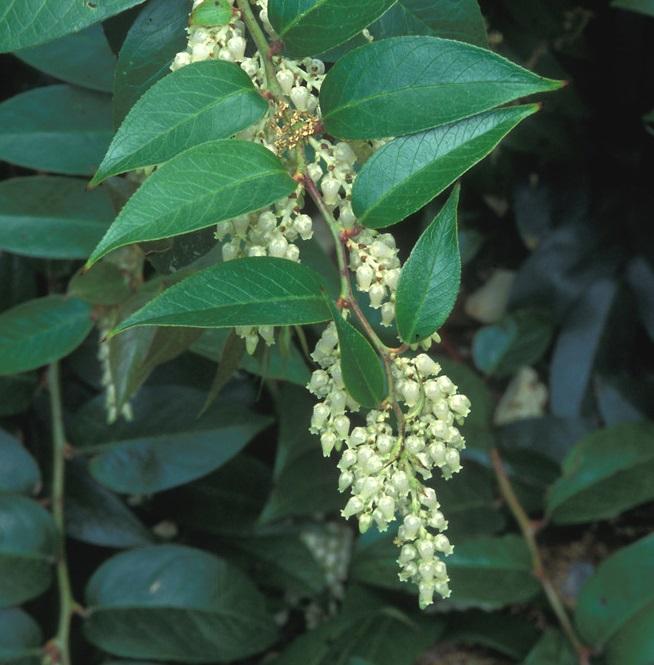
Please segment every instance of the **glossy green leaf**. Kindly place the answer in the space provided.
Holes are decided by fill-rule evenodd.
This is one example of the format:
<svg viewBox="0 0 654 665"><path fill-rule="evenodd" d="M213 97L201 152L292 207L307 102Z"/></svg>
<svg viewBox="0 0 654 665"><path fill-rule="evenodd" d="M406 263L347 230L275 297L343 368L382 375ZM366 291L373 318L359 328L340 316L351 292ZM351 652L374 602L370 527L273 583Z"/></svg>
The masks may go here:
<svg viewBox="0 0 654 665"><path fill-rule="evenodd" d="M238 370L246 351L245 340L237 335L235 330L230 330L228 337L224 345L218 366L204 405L203 411L207 409L218 397L224 387Z"/></svg>
<svg viewBox="0 0 654 665"><path fill-rule="evenodd" d="M356 402L368 408L377 408L387 395L387 387L385 374L381 359L367 338L351 324L343 318L341 314L330 301L339 341L341 369L344 383L348 392Z"/></svg>
<svg viewBox="0 0 654 665"><path fill-rule="evenodd" d="M102 237L114 217L114 211L110 197L105 190L87 191L85 182L78 179L49 176L33 176L6 180L0 184L0 249L26 256L56 259L83 259L87 257Z"/></svg>
<svg viewBox="0 0 654 665"><path fill-rule="evenodd" d="M151 175L129 200L88 261L88 267L114 249L133 243L166 238L209 227L217 222L260 209L292 193L297 186L278 158L261 144L229 139L208 142L191 148L176 156Z"/></svg>
<svg viewBox="0 0 654 665"><path fill-rule="evenodd" d="M48 0L48 11L44 11L43 0L8 0L4 3L0 17L0 52L12 51L50 41L64 35L76 32L84 28L139 4L145 0L104 0L100 2L80 2L76 0Z"/></svg>
<svg viewBox="0 0 654 665"><path fill-rule="evenodd" d="M119 305L128 299L132 293L130 282L130 276L114 264L106 261L96 264L88 271L81 270L73 276L68 285L68 295L81 299L93 305Z"/></svg>
<svg viewBox="0 0 654 665"><path fill-rule="evenodd" d="M187 0L150 0L141 11L131 26L120 49L114 81L114 91L113 108L114 126L118 127L132 106L150 86L170 72L170 66L175 55L186 48L187 38L185 31L188 20L189 5Z"/></svg>
<svg viewBox="0 0 654 665"><path fill-rule="evenodd" d="M257 257L240 259L216 265L194 274L168 289L118 326L118 332L140 325L158 325L189 326L211 328L262 325L299 325L324 321L329 317L329 310L322 293L320 280L315 273L301 265L287 260L268 257Z"/></svg>
<svg viewBox="0 0 654 665"><path fill-rule="evenodd" d="M215 139L228 138L260 119L268 109L268 104L255 89L249 77L235 64L222 61L206 61L192 64L177 71L157 82L134 105L118 130L98 171L91 184L97 184L109 176L165 162L179 153L200 143Z"/></svg>
<svg viewBox="0 0 654 665"><path fill-rule="evenodd" d="M0 374L15 374L37 368L60 359L73 351L84 339L92 329L91 311L89 306L81 300L64 298L60 296L48 296L26 302L0 314Z"/></svg>
<svg viewBox="0 0 654 665"><path fill-rule="evenodd" d="M278 400L279 431L274 470L274 483L260 518L263 524L292 517L309 516L319 512L335 512L344 506L343 497L337 492L338 480L338 472L334 464L323 458L319 439L308 431L313 407L315 401L303 386L284 385ZM287 404L293 404L293 409L287 409Z"/></svg>
<svg viewBox="0 0 654 665"><path fill-rule="evenodd" d="M31 48L18 51L14 54L28 64L43 72L63 81L87 88L104 92L112 92L116 58L110 48L101 25L95 24L83 30Z"/></svg>
<svg viewBox="0 0 654 665"><path fill-rule="evenodd" d="M322 85L320 99L324 122L327 132L342 139L370 139L411 134L470 117L505 103L534 93L550 91L560 87L560 82L539 77L492 52L465 43L426 36L406 36L376 41L353 51L338 61L330 71Z"/></svg>
<svg viewBox="0 0 654 665"><path fill-rule="evenodd" d="M654 499L654 486L648 481L654 471L654 449L651 444L654 436L654 426L650 423L626 423L594 432L583 439L575 446L563 463L563 476L552 486L547 503L548 513L553 521L560 524L575 524L611 518L630 508Z"/></svg>
<svg viewBox="0 0 654 665"><path fill-rule="evenodd" d="M654 0L613 0L610 6L639 13L654 17Z"/></svg>
<svg viewBox="0 0 654 665"><path fill-rule="evenodd" d="M396 313L397 325L400 337L406 343L413 344L429 337L440 328L449 315L457 298L461 276L461 259L458 245L457 222L457 209L460 189L456 187L439 213L419 238L401 272L396 297Z"/></svg>
<svg viewBox="0 0 654 665"><path fill-rule="evenodd" d="M0 609L0 665L40 665L42 661L42 650L43 636L40 627L32 617L22 610L17 608Z"/></svg>
<svg viewBox="0 0 654 665"><path fill-rule="evenodd" d="M34 494L41 484L41 477L39 469L34 459L20 441L16 439L3 429L0 429L0 493Z"/></svg>
<svg viewBox="0 0 654 665"><path fill-rule="evenodd" d="M203 0L202 3L195 7L191 15L191 24L205 26L220 26L225 25L233 18L233 5L227 0Z"/></svg>
<svg viewBox="0 0 654 665"><path fill-rule="evenodd" d="M435 617L409 616L376 596L358 591L360 598L350 607L348 597L344 611L294 640L275 661L277 665L361 665L369 663L376 665L413 665L421 654L440 637L443 631L443 623Z"/></svg>
<svg viewBox="0 0 654 665"><path fill-rule="evenodd" d="M529 653L522 663L522 665L576 665L579 661L568 640L563 634L557 631L551 629L546 632Z"/></svg>
<svg viewBox="0 0 654 665"><path fill-rule="evenodd" d="M554 327L551 316L548 312L532 309L523 309L510 314L496 324L482 327L475 333L472 350L475 366L487 375L500 376L509 376L524 366L534 364L541 359L549 347L554 331Z"/></svg>
<svg viewBox="0 0 654 665"><path fill-rule="evenodd" d="M80 460L76 460L67 467L66 484L66 531L67 535L80 541L104 547L126 548L147 545L154 539L145 527L120 498L99 484L90 477L84 464Z"/></svg>
<svg viewBox="0 0 654 665"><path fill-rule="evenodd" d="M381 148L365 163L354 184L352 195L353 209L361 224L373 228L382 228L401 221L430 201L493 150L502 139L520 122L539 109L536 105L505 108L491 111L422 133L396 139Z"/></svg>
<svg viewBox="0 0 654 665"><path fill-rule="evenodd" d="M594 575L584 586L578 599L575 614L576 623L582 638L596 649L608 648L612 650L612 642L616 642L614 649L619 652L625 649L625 637L631 634L636 637L645 618L649 620L648 645L635 660L622 660L637 665L645 665L648 660L641 657L648 654L651 659L651 618L654 607L654 589L647 582L654 573L654 536L650 535L618 551L601 563ZM645 647L646 643L640 639L633 644ZM617 665L620 661L611 658L610 665Z"/></svg>
<svg viewBox="0 0 654 665"><path fill-rule="evenodd" d="M55 557L56 531L51 515L35 501L19 495L0 495L0 608L19 604L41 594L49 587L52 577L52 566Z"/></svg>
<svg viewBox="0 0 654 665"><path fill-rule="evenodd" d="M191 548L173 545L163 545L143 548L119 554L106 562L94 573L86 589L86 606L89 613L85 621L84 632L88 640L105 651L123 657L174 660L190 663L223 663L245 658L262 651L273 643L276 637L276 629L272 618L266 610L264 598L243 573L211 554Z"/></svg>
<svg viewBox="0 0 654 665"><path fill-rule="evenodd" d="M112 134L110 96L100 93L74 88L67 85L53 85L33 89L15 96L0 104L0 159L28 168L72 175L90 175L95 172L110 142Z"/></svg>
<svg viewBox="0 0 654 665"><path fill-rule="evenodd" d="M495 538L483 537L470 539L456 544L454 553L446 560L452 593L451 602L460 607L477 607L481 609L498 609L510 604L526 602L538 594L540 590L540 584L532 572L530 554L522 538L512 535Z"/></svg>
<svg viewBox="0 0 654 665"><path fill-rule="evenodd" d="M298 57L319 54L346 41L378 18L393 4L395 0L359 0L355 3L345 0L269 0L268 13L271 24L289 52Z"/></svg>
<svg viewBox="0 0 654 665"><path fill-rule="evenodd" d="M205 399L203 391L177 386L162 386L143 389L134 401L134 418L131 422L120 421L108 427L102 418L103 403L101 398L96 398L79 410L71 430L71 438L84 454L90 456L89 470L92 476L107 488L120 493L150 494L186 483L215 471L241 451L252 438L269 424L269 419L252 412L243 401L243 396L239 393L228 395L201 417L197 418Z"/></svg>

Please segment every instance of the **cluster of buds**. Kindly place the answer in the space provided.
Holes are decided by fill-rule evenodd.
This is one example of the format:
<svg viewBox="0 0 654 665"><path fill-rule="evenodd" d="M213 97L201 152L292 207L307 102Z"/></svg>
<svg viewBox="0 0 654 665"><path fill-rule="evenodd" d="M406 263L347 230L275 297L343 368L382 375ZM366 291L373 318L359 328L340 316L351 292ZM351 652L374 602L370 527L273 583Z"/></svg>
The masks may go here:
<svg viewBox="0 0 654 665"><path fill-rule="evenodd" d="M360 531L364 533L374 524L383 533L398 515L403 520L399 528L396 543L401 547L399 560L400 579L418 584L421 608L431 604L435 592L447 598L449 591L446 567L439 557L449 555L453 549L443 532L447 527L434 490L424 485L437 467L445 479L460 470L460 451L466 444L456 425L462 423L470 408L469 399L457 393L456 387L448 377L440 374L441 367L424 353L412 358L394 358L392 369L395 397L402 412L402 431L397 431L398 423L393 424L393 408L388 402L367 413L365 425L352 428L348 412L358 410L342 384L337 335L332 323L319 339L313 358L321 367L313 373L308 389L323 401L315 405L310 430L320 436L323 452L327 457L334 449L342 451L338 466L340 472L339 491L351 490L351 496L342 512L344 518L357 517Z"/></svg>
<svg viewBox="0 0 654 665"><path fill-rule="evenodd" d="M401 265L394 237L388 233L380 234L374 230L366 229L355 237L349 239L347 245L350 257L350 269L356 273L357 290L368 293L370 301L370 306L374 309L381 309L382 326L391 326L395 318L395 302L397 286L399 281Z"/></svg>

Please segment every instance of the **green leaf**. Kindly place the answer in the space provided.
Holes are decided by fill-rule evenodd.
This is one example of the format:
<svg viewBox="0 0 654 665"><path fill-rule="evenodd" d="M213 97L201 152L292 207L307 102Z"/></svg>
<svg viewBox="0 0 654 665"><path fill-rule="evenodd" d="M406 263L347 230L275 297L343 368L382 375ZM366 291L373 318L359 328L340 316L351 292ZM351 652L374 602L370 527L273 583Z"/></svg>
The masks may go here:
<svg viewBox="0 0 654 665"><path fill-rule="evenodd" d="M554 327L551 315L546 312L533 309L523 309L505 316L499 323L482 327L475 333L472 350L475 366L481 371L490 376L509 376L525 365L532 365L541 359L549 347L554 331Z"/></svg>
<svg viewBox="0 0 654 665"><path fill-rule="evenodd" d="M311 434L308 430L315 401L303 386L284 385L277 402L277 407L279 422L279 435L276 452L274 475L274 484L260 518L261 522L267 523L292 517L309 516L319 512L324 513L336 512L344 503L342 496L337 492L338 480L338 472L332 461L323 459L318 438ZM288 404L293 404L293 408L289 409Z"/></svg>
<svg viewBox="0 0 654 665"><path fill-rule="evenodd" d="M294 640L275 661L275 665L351 665L363 663L373 663L377 665L412 665L424 651L438 639L443 630L443 624L436 618L419 616L412 617L371 594L363 597L363 603L354 607L346 607L340 614Z"/></svg>
<svg viewBox="0 0 654 665"><path fill-rule="evenodd" d="M550 629L548 629L527 656L522 663L522 665L575 665L579 662L567 639L561 632ZM625 663L633 661L622 661Z"/></svg>
<svg viewBox="0 0 654 665"><path fill-rule="evenodd" d="M33 457L20 442L3 429L0 428L0 474L0 493L34 494L41 484L41 477L39 469Z"/></svg>
<svg viewBox="0 0 654 665"><path fill-rule="evenodd" d="M71 537L83 542L104 547L126 548L146 545L152 542L152 536L120 498L97 483L89 476L84 464L75 459L68 467L66 478L66 533Z"/></svg>
<svg viewBox="0 0 654 665"><path fill-rule="evenodd" d="M52 577L52 565L55 557L56 529L50 514L34 500L18 495L0 495L0 608L19 604L43 593L50 585Z"/></svg>
<svg viewBox="0 0 654 665"><path fill-rule="evenodd" d="M654 535L650 535L616 552L601 563L593 576L584 586L578 598L575 613L576 622L582 639L595 648L619 651L627 648L624 638L630 635L636 637L645 618L649 619L648 644L639 657L621 661L609 659L610 665L620 662L641 665L651 661L651 618L654 607L654 589L647 582L654 573ZM635 644L645 647L646 642L639 639Z"/></svg>
<svg viewBox="0 0 654 665"><path fill-rule="evenodd" d="M472 610L453 615L447 627L447 634L448 642L467 645L483 646L513 659L518 660L523 658L538 639L539 631L530 621L528 617L518 614L508 614L501 612L490 613L479 610ZM558 661L552 660L547 665L558 665Z"/></svg>
<svg viewBox="0 0 654 665"><path fill-rule="evenodd" d="M67 85L53 85L33 89L15 96L0 104L0 159L28 168L72 175L90 175L95 172L109 144L112 134L110 97L101 93L74 88Z"/></svg>
<svg viewBox="0 0 654 665"><path fill-rule="evenodd" d="M266 347L263 353L258 353L253 356L247 354L242 358L241 369L255 375L305 386L311 377L304 358L294 345L290 346L287 354L283 354L279 344L272 347ZM230 333L229 329L208 329L192 346L190 350L217 363L220 359L228 337Z"/></svg>
<svg viewBox="0 0 654 665"><path fill-rule="evenodd" d="M344 319L338 309L329 301L338 334L340 353L340 361L343 381L348 392L356 402L367 408L375 408L385 399L388 389L383 365L380 358L368 339L351 324Z"/></svg>
<svg viewBox="0 0 654 665"><path fill-rule="evenodd" d="M108 306L121 304L129 298L132 293L130 282L130 276L114 264L105 261L95 264L89 271L79 270L70 281L68 287L68 295L85 301L93 305L103 305Z"/></svg>
<svg viewBox="0 0 654 665"><path fill-rule="evenodd" d="M523 540L519 536L508 535L496 538L486 537L474 538L456 544L454 552L446 561L452 590L452 602L458 607L475 607L488 610L501 608L507 605L526 602L538 594L540 590L539 582L532 572L530 554Z"/></svg>
<svg viewBox="0 0 654 665"><path fill-rule="evenodd" d="M244 339L238 336L234 330L230 330L228 337L223 348L218 366L203 408L203 413L217 399L221 391L234 375L237 371L245 354L245 343Z"/></svg>
<svg viewBox="0 0 654 665"><path fill-rule="evenodd" d="M255 89L250 79L238 65L222 61L206 61L192 64L177 71L157 82L134 105L118 130L91 184L98 184L109 176L165 162L182 151L209 140L227 138L257 121L267 112L268 104Z"/></svg>
<svg viewBox="0 0 654 665"><path fill-rule="evenodd" d="M258 517L270 491L271 481L270 471L266 465L242 452L214 473L175 490L158 495L165 513L178 522L199 531L215 534L232 536L253 531Z"/></svg>
<svg viewBox="0 0 654 665"><path fill-rule="evenodd" d="M539 109L536 105L505 108L491 111L419 134L393 140L379 150L365 163L354 184L352 196L353 209L361 224L373 228L382 228L399 222L426 204L492 151L503 138L520 122Z"/></svg>
<svg viewBox="0 0 654 665"><path fill-rule="evenodd" d="M0 417L4 417L17 414L28 408L37 390L38 379L35 373L30 373L11 376L0 376Z"/></svg>
<svg viewBox="0 0 654 665"><path fill-rule="evenodd" d="M271 24L289 52L297 57L319 54L348 40L378 18L393 4L395 0L357 0L356 4L347 0L270 0L268 7L268 14Z"/></svg>
<svg viewBox="0 0 654 665"><path fill-rule="evenodd" d="M28 301L0 314L0 375L24 372L54 362L67 355L80 345L92 328L91 311L89 306L81 300L65 298L53 295Z"/></svg>
<svg viewBox="0 0 654 665"><path fill-rule="evenodd" d="M198 419L205 397L203 391L177 386L162 386L143 389L134 401L134 419L129 422L121 421L108 427L102 420L103 402L102 397L96 398L80 409L72 424L71 438L80 448L80 452L91 456L89 467L92 476L107 488L120 493L151 494L183 484L211 473L233 458L252 438L269 424L269 419L252 412L243 402L243 394L226 395L220 402Z"/></svg>
<svg viewBox="0 0 654 665"><path fill-rule="evenodd" d="M78 179L48 176L33 176L9 179L0 184L0 249L26 256L56 259L83 259L87 257L106 231L114 216L111 199L105 190L87 191L85 182Z"/></svg>
<svg viewBox="0 0 654 665"><path fill-rule="evenodd" d="M87 88L104 92L112 92L116 58L110 48L101 25L95 24L83 30L39 46L17 51L15 55L33 67L60 80Z"/></svg>
<svg viewBox="0 0 654 665"><path fill-rule="evenodd" d="M610 6L639 13L654 17L654 0L613 0Z"/></svg>
<svg viewBox="0 0 654 665"><path fill-rule="evenodd" d="M459 187L456 187L439 213L419 238L401 272L396 297L396 309L397 325L400 337L406 343L413 344L429 337L445 322L453 307L459 290L461 275L461 259L458 245L457 222L457 208L459 197Z"/></svg>
<svg viewBox="0 0 654 665"><path fill-rule="evenodd" d="M151 175L129 200L90 258L87 267L114 249L137 242L162 239L205 228L218 222L260 209L292 193L297 186L278 158L261 144L229 139L208 142L191 148L176 156Z"/></svg>
<svg viewBox="0 0 654 665"><path fill-rule="evenodd" d="M227 24L233 17L232 4L226 0L205 0L194 9L191 15L191 25L210 26L222 26Z"/></svg>
<svg viewBox="0 0 654 665"><path fill-rule="evenodd" d="M651 444L654 436L654 426L650 423L626 423L594 432L580 441L565 459L563 466L563 475L552 487L547 500L548 514L554 522L561 524L572 524L590 522L615 517L624 511L654 498L654 486L648 481L654 471L654 449Z"/></svg>
<svg viewBox="0 0 654 665"><path fill-rule="evenodd" d="M321 88L320 99L323 118L327 132L342 139L370 139L411 134L464 119L508 102L534 93L550 91L560 87L560 82L539 77L492 52L465 43L426 36L407 36L376 41L353 51L339 60L329 72Z"/></svg>
<svg viewBox="0 0 654 665"><path fill-rule="evenodd" d="M272 644L277 636L273 618L266 611L264 598L241 572L215 556L199 550L173 545L149 547L122 553L105 562L93 575L86 589L86 604L89 614L84 626L85 636L91 643L109 653L124 657L178 660L187 663L221 663L242 659L262 651Z"/></svg>
<svg viewBox="0 0 654 665"><path fill-rule="evenodd" d="M41 647L43 640L42 632L39 626L30 615L20 609L14 608L0 610L0 665L40 665L42 661L42 652Z"/></svg>
<svg viewBox="0 0 654 665"><path fill-rule="evenodd" d="M114 91L113 108L114 126L118 127L132 106L150 86L170 72L170 65L175 55L186 48L187 38L185 30L188 20L189 5L187 0L150 0L139 14L131 26L120 49L114 81Z"/></svg>
<svg viewBox="0 0 654 665"><path fill-rule="evenodd" d="M0 15L0 52L12 51L50 41L67 34L73 33L143 2L143 0L104 0L100 2L81 2L77 0L48 0L47 11L44 11L43 0L7 0Z"/></svg>
<svg viewBox="0 0 654 665"><path fill-rule="evenodd" d="M268 257L255 257L236 260L216 265L201 271L172 286L118 326L117 332L139 325L157 325L190 326L210 328L263 325L298 325L321 322L329 318L329 310L323 295L319 277L308 268L287 260Z"/></svg>

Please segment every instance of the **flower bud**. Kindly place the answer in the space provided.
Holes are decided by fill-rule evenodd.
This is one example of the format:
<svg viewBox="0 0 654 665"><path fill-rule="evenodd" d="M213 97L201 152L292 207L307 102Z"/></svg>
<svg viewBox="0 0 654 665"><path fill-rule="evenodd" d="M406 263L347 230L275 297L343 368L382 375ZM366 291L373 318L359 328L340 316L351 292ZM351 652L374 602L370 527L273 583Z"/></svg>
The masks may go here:
<svg viewBox="0 0 654 665"><path fill-rule="evenodd" d="M181 52L176 55L171 69L176 70L181 68L191 63L192 61L191 54L185 52Z"/></svg>
<svg viewBox="0 0 654 665"><path fill-rule="evenodd" d="M416 547L419 554L422 559L429 560L433 558L434 554L434 543L430 540L422 539L416 542Z"/></svg>
<svg viewBox="0 0 654 665"><path fill-rule="evenodd" d="M346 519L361 512L364 507L364 503L358 496L354 496L350 498L345 507L341 512L342 517Z"/></svg>
<svg viewBox="0 0 654 665"><path fill-rule="evenodd" d="M330 395L329 399L331 406L332 413L335 415L343 413L345 409L347 398L347 396L345 392L341 390L334 390Z"/></svg>
<svg viewBox="0 0 654 665"><path fill-rule="evenodd" d="M259 333L269 347L275 343L274 330L274 326L259 326Z"/></svg>
<svg viewBox="0 0 654 665"><path fill-rule="evenodd" d="M339 477L338 489L341 493L351 486L354 480L354 475L349 471L343 471Z"/></svg>
<svg viewBox="0 0 654 665"><path fill-rule="evenodd" d="M323 403L319 403L314 406L313 411L311 422L312 428L316 429L320 429L323 425L329 416L330 411L327 405Z"/></svg>
<svg viewBox="0 0 654 665"><path fill-rule="evenodd" d="M290 95L291 91L293 88L295 82L295 78L293 74L288 70L283 69L277 72L276 77L279 84L283 91L285 95Z"/></svg>
<svg viewBox="0 0 654 665"><path fill-rule="evenodd" d="M297 246L293 244L289 244L285 254L284 258L290 261L297 262L299 261L300 254L300 250Z"/></svg>
<svg viewBox="0 0 654 665"><path fill-rule="evenodd" d="M418 554L416 548L412 545L406 544L401 547L398 563L401 565L405 564L411 561L415 560Z"/></svg>
<svg viewBox="0 0 654 665"><path fill-rule="evenodd" d="M350 449L346 449L343 453L337 467L342 470L345 470L351 467L356 463L357 459L356 453Z"/></svg>
<svg viewBox="0 0 654 665"><path fill-rule="evenodd" d="M379 309L382 305L383 300L386 296L386 288L381 284L375 282L369 289L370 304L371 308L375 309Z"/></svg>
<svg viewBox="0 0 654 665"><path fill-rule="evenodd" d="M297 109L301 111L307 111L307 105L310 94L306 87L296 85L291 89L290 96L291 100Z"/></svg>
<svg viewBox="0 0 654 665"><path fill-rule="evenodd" d="M228 48L224 47L219 49L217 54L217 58L224 61L229 62L234 62L234 57Z"/></svg>
<svg viewBox="0 0 654 665"><path fill-rule="evenodd" d="M277 219L275 215L272 211L267 211L261 214L260 214L257 220L257 228L260 232L265 233L269 232L276 228L277 223Z"/></svg>
<svg viewBox="0 0 654 665"><path fill-rule="evenodd" d="M398 284L401 271L397 269L389 269L384 272L384 282L392 292L397 290L397 286Z"/></svg>
<svg viewBox="0 0 654 665"><path fill-rule="evenodd" d="M251 58L245 58L240 65L242 70L251 78L255 77L258 71L258 66L255 60Z"/></svg>
<svg viewBox="0 0 654 665"><path fill-rule="evenodd" d="M331 175L326 175L321 182L321 189L323 194L324 202L328 205L334 205L338 203L339 197L339 192L342 184Z"/></svg>
<svg viewBox="0 0 654 665"><path fill-rule="evenodd" d="M470 400L464 395L459 394L455 394L450 397L448 401L449 407L453 411L458 415L464 417L468 416L470 412Z"/></svg>
<svg viewBox="0 0 654 665"><path fill-rule="evenodd" d="M443 465L445 462L446 446L440 441L436 441L429 446L428 450L430 458L433 460L434 465L439 466Z"/></svg>
<svg viewBox="0 0 654 665"><path fill-rule="evenodd" d="M338 415L334 420L334 427L339 437L343 439L347 438L349 431L350 425L350 421L348 417L344 415Z"/></svg>
<svg viewBox="0 0 654 665"><path fill-rule="evenodd" d="M337 438L335 434L330 431L326 431L321 436L321 444L324 457L329 457L333 449L337 442Z"/></svg>
<svg viewBox="0 0 654 665"><path fill-rule="evenodd" d="M431 528L441 531L446 530L448 523L444 516L442 512L438 510L434 510L429 519L428 523Z"/></svg>
<svg viewBox="0 0 654 665"><path fill-rule="evenodd" d="M398 577L403 581L407 581L414 577L418 574L418 569L417 564L411 561L404 565L400 571Z"/></svg>
<svg viewBox="0 0 654 665"><path fill-rule="evenodd" d="M249 257L255 257L268 256L265 248L258 245L254 245L249 247L247 253Z"/></svg>
<svg viewBox="0 0 654 665"><path fill-rule="evenodd" d="M335 145L334 151L334 156L336 161L351 165L357 160L356 156L354 152L348 143L340 142Z"/></svg>
<svg viewBox="0 0 654 665"><path fill-rule="evenodd" d="M307 168L307 172L309 176L314 183L317 183L323 175L323 171L320 165L316 163L310 163Z"/></svg>
<svg viewBox="0 0 654 665"><path fill-rule="evenodd" d="M407 450L410 454L415 455L422 451L425 447L424 440L419 437L414 435L411 435L406 438L405 444Z"/></svg>
<svg viewBox="0 0 654 665"><path fill-rule="evenodd" d="M437 559L433 562L433 566L434 576L437 578L447 578L447 568L444 562Z"/></svg>
<svg viewBox="0 0 654 665"><path fill-rule="evenodd" d="M351 204L345 202L340 208L339 221L342 225L349 228L353 226L356 221L356 217L352 209Z"/></svg>
<svg viewBox="0 0 654 665"><path fill-rule="evenodd" d="M378 508L382 514L384 519L388 522L393 521L395 514L395 502L393 498L387 495L383 495L378 502Z"/></svg>
<svg viewBox="0 0 654 665"><path fill-rule="evenodd" d="M402 390L402 394L407 405L411 407L416 405L420 397L420 386L416 381L408 380L403 383L401 390Z"/></svg>
<svg viewBox="0 0 654 665"><path fill-rule="evenodd" d="M434 402L433 401L432 410L436 417L447 422L450 411L448 403L445 399L440 399Z"/></svg>
<svg viewBox="0 0 654 665"><path fill-rule="evenodd" d="M419 585L419 605L421 609L424 609L433 603L434 586L433 582L421 582Z"/></svg>
<svg viewBox="0 0 654 665"><path fill-rule="evenodd" d="M377 477L369 476L364 479L362 484L361 493L362 498L366 500L371 498L378 493L381 487L381 482Z"/></svg>
<svg viewBox="0 0 654 665"><path fill-rule="evenodd" d="M442 392L448 395L454 393L456 387L450 379L447 376L443 375L437 379L438 386Z"/></svg>
<svg viewBox="0 0 654 665"><path fill-rule="evenodd" d="M439 534L434 537L433 543L436 550L443 553L443 554L448 555L452 553L453 549L450 543L448 538L443 534Z"/></svg>
<svg viewBox="0 0 654 665"><path fill-rule="evenodd" d="M236 258L238 254L238 246L231 243L228 243L222 246L222 253L223 261L227 262Z"/></svg>
<svg viewBox="0 0 654 665"><path fill-rule="evenodd" d="M234 35L227 43L227 47L235 61L242 60L245 54L246 44L246 40L239 35Z"/></svg>
<svg viewBox="0 0 654 665"><path fill-rule="evenodd" d="M372 281L374 278L374 271L366 262L358 267L356 271L357 284L359 291L366 292L370 289Z"/></svg>
<svg viewBox="0 0 654 665"><path fill-rule="evenodd" d="M359 530L361 534L365 534L369 529L372 523L372 515L369 513L363 513L359 518Z"/></svg>
<svg viewBox="0 0 654 665"><path fill-rule="evenodd" d="M440 370L440 365L431 359L428 355L423 353L418 355L414 360L414 364L422 376L426 377L438 374Z"/></svg>
<svg viewBox="0 0 654 665"><path fill-rule="evenodd" d="M368 439L368 433L364 427L355 427L350 435L349 440L349 444L354 447L360 446L365 443Z"/></svg>
<svg viewBox="0 0 654 665"><path fill-rule="evenodd" d="M435 584L435 590L442 598L446 599L450 597L451 591L448 586L447 582L439 582Z"/></svg>
<svg viewBox="0 0 654 665"><path fill-rule="evenodd" d="M459 452L455 449L448 449L445 455L445 463L450 469L453 473L458 472L461 468L460 460L460 456Z"/></svg>
<svg viewBox="0 0 654 665"><path fill-rule="evenodd" d="M408 514L404 519L403 523L405 535L406 539L411 540L417 536L418 532L422 526L422 521L416 515Z"/></svg>
<svg viewBox="0 0 654 665"><path fill-rule="evenodd" d="M407 474L403 471L399 470L394 472L392 476L391 481L392 485L400 496L405 495L409 490L409 483Z"/></svg>
<svg viewBox="0 0 654 665"><path fill-rule="evenodd" d="M303 240L309 240L313 235L313 225L311 217L305 214L301 214L296 217L294 221L294 227L297 232Z"/></svg>
<svg viewBox="0 0 654 665"><path fill-rule="evenodd" d="M389 247L386 243L378 239L372 243L370 248L370 252L373 257L380 259L386 259L391 258L394 254L394 250Z"/></svg>
<svg viewBox="0 0 654 665"><path fill-rule="evenodd" d="M245 341L246 345L246 351L249 355L253 355L258 345L259 338L257 334L251 334L246 337Z"/></svg>
<svg viewBox="0 0 654 665"><path fill-rule="evenodd" d="M278 233L269 243L268 248L270 256L278 258L284 258L288 247L288 242L284 236Z"/></svg>

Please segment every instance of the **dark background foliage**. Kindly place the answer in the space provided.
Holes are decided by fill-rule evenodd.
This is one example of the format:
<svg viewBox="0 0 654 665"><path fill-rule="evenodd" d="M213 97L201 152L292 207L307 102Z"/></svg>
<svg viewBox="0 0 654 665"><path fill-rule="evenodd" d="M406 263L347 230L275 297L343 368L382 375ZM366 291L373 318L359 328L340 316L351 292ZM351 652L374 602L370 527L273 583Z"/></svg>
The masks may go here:
<svg viewBox="0 0 654 665"><path fill-rule="evenodd" d="M108 663L102 652L139 654L123 646L147 638L161 645L161 660L184 662L216 647L219 660L259 661L262 650L281 655L280 665L309 662L355 665L407 665L420 656L427 663L562 665L577 662L532 570L529 551L500 491L492 462L499 455L521 505L539 527L538 542L544 568L595 663L641 665L654 663L653 525L654 419L654 237L652 233L654 145L654 88L652 52L654 18L592 1L481 2L493 48L539 73L569 81L566 89L547 98L542 112L519 128L491 157L464 178L460 214L464 283L455 312L443 331L442 363L473 403L464 473L438 487L456 550L450 565L453 597L418 615L413 597L396 581L394 545L379 535L356 538L348 568L351 534L337 516L343 500L335 491L337 473L306 430L312 401L300 386L309 376L301 351L248 360L205 416L196 419L212 382L222 334L130 342L142 351L138 376L129 375L127 394L144 381L145 386L132 401L135 422L105 427L96 334L62 363L67 429L74 448L110 444L75 455L67 467L68 554L74 597L85 606L106 605L111 594L127 596L145 583L150 562L178 545L193 548L172 584L183 607L195 608L205 588L224 578L248 627L229 637L220 622L210 623L194 651L180 638L196 625L190 609L171 616L146 611L75 619L73 637L75 663ZM48 407L41 372L0 378L0 426L33 454L44 477L28 468L24 482L47 505L50 462ZM72 262L47 262L0 252L0 311L45 293L53 284L62 288L80 265ZM492 424L497 403L525 364L533 367L550 394L546 406L505 425ZM0 663L36 664L41 637L15 609L0 610ZM500 268L516 273L506 311L498 321L483 323L471 316L465 301ZM12 55L2 55L2 99L55 81ZM197 234L191 246L168 247L150 257L147 270L154 274L210 250L210 234ZM47 637L56 631L56 588L23 604ZM122 566L135 577L109 577L87 587L98 566L125 549L132 553ZM104 30L115 53L140 10L136 8L105 22ZM231 459L216 459L200 445L230 427L235 429ZM398 229L405 255L439 204ZM20 577L20 564L7 555L0 541L0 575ZM3 179L34 172L1 162ZM147 442L169 436L171 447L156 454ZM340 556L348 571L345 580L331 578ZM533 376L519 395L533 405ZM198 447L196 455L173 445L178 438ZM220 556L227 564L204 560L199 550ZM152 358L152 349L167 345L171 354ZM132 359L125 357L117 366L124 375ZM318 617L325 619L317 630L306 632ZM28 570L33 583L44 571ZM281 620L276 636L271 614ZM144 447L129 449L136 438Z"/></svg>

